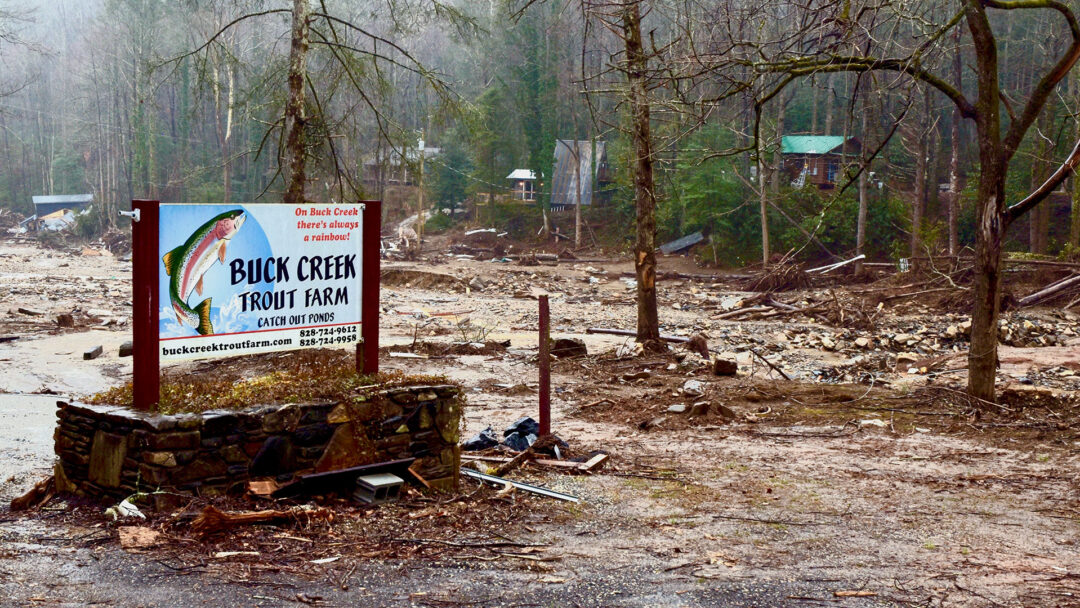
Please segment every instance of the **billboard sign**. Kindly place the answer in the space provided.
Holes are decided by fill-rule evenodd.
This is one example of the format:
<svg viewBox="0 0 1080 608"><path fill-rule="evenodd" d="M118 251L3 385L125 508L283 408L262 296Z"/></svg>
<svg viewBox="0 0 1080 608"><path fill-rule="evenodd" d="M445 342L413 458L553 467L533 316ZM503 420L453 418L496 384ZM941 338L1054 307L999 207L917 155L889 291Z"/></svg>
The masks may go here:
<svg viewBox="0 0 1080 608"><path fill-rule="evenodd" d="M159 352L164 361L229 356L312 347L333 347L356 343L361 340L363 205L286 204L160 204L159 211L157 299Z"/></svg>

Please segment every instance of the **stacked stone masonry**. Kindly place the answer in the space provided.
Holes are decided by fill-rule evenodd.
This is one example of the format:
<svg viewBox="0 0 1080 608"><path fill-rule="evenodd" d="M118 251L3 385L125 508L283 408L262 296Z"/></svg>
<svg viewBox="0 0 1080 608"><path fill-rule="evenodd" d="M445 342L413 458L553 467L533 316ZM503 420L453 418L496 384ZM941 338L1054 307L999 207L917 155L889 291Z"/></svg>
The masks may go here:
<svg viewBox="0 0 1080 608"><path fill-rule="evenodd" d="M328 471L410 457L418 459L412 468L435 488L446 489L455 486L460 462L459 436L461 419L460 389L452 384L388 389L349 403L321 403L260 406L238 411L215 410L200 414L156 415L120 407L58 402L58 425L54 433L56 455L55 478L59 490L95 498L124 498L138 491L203 496L244 493L250 479L269 478L285 483L299 473Z"/></svg>

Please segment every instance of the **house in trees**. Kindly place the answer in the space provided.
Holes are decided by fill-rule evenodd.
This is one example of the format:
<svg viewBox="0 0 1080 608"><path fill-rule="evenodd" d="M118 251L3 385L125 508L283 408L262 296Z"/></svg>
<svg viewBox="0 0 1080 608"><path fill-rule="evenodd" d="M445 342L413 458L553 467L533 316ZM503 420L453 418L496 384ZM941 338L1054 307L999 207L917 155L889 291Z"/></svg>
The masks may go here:
<svg viewBox="0 0 1080 608"><path fill-rule="evenodd" d="M604 186L612 181L607 159L605 142L585 140L560 140L556 141L552 184L551 205L552 210L557 211L579 204L590 205L604 196Z"/></svg>
<svg viewBox="0 0 1080 608"><path fill-rule="evenodd" d="M32 196L35 214L23 222L28 230L38 230L42 229L61 230L70 227L74 222L76 212L88 210L93 202L93 194L79 194L77 195L42 195Z"/></svg>
<svg viewBox="0 0 1080 608"><path fill-rule="evenodd" d="M534 171L527 169L516 169L505 178L511 181L511 193L510 198L515 201L532 202L536 202L536 177Z"/></svg>
<svg viewBox="0 0 1080 608"><path fill-rule="evenodd" d="M403 150L392 149L387 152L381 152L368 156L363 163L363 182L370 187L377 184L411 186L418 183L418 170L420 166L421 154L419 148L411 147ZM423 151L423 157L425 161L438 162L438 158L442 152L441 148L435 147L425 147Z"/></svg>
<svg viewBox="0 0 1080 608"><path fill-rule="evenodd" d="M783 136L781 140L781 153L783 161L783 171L790 179L793 186L800 187L811 185L821 189L832 189L841 177L843 166L857 161L861 153L861 144L856 137L831 136Z"/></svg>

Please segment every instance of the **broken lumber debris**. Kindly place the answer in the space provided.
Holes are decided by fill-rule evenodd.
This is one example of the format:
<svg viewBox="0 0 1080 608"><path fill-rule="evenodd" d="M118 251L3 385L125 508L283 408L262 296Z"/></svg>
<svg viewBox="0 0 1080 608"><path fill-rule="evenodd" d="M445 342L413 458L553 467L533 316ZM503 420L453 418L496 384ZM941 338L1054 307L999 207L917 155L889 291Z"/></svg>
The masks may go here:
<svg viewBox="0 0 1080 608"><path fill-rule="evenodd" d="M23 495L12 500L10 506L10 511L22 511L39 507L51 499L55 492L54 476L49 477L37 483L27 492Z"/></svg>
<svg viewBox="0 0 1080 608"><path fill-rule="evenodd" d="M288 520L303 524L307 524L319 521L332 522L334 516L331 510L323 508L307 509L299 507L283 511L279 510L267 510L251 512L229 513L223 512L209 504L199 516L192 521L191 527L197 534L206 535L225 530L238 526L272 522L282 520Z"/></svg>
<svg viewBox="0 0 1080 608"><path fill-rule="evenodd" d="M502 476L519 467L527 461L535 458L537 452L541 450L551 450L557 447L559 440L553 435L544 435L533 442L525 450L497 468L494 475Z"/></svg>
<svg viewBox="0 0 1080 608"><path fill-rule="evenodd" d="M95 359L103 354L103 348L100 344L87 350L83 354L83 360L89 360Z"/></svg>
<svg viewBox="0 0 1080 608"><path fill-rule="evenodd" d="M581 499L577 497L545 488L481 473L467 468L461 468L460 472L469 477L485 482L504 487L509 484L517 489L565 501L576 503L580 503Z"/></svg>
<svg viewBox="0 0 1080 608"><path fill-rule="evenodd" d="M605 453L598 453L582 463L576 460L561 460L541 459L537 458L530 461L532 464L565 470L569 472L575 472L588 473L602 467L605 462L609 459L609 455ZM462 461L477 461L503 463L511 461L511 457L470 455L462 455Z"/></svg>
<svg viewBox="0 0 1080 608"><path fill-rule="evenodd" d="M30 316L40 316L44 314L43 312L21 307L17 308L17 310L19 313Z"/></svg>
<svg viewBox="0 0 1080 608"><path fill-rule="evenodd" d="M59 327L66 328L75 328L75 323L73 315L69 313L62 313L56 316L56 322Z"/></svg>
<svg viewBox="0 0 1080 608"><path fill-rule="evenodd" d="M307 496L334 493L350 494L354 491L358 478L364 475L371 475L379 473L392 473L402 478L408 474L409 467L415 462L416 458L409 458L319 473L313 473L299 476L296 480L283 486L272 492L271 496L275 498L291 497L303 495Z"/></svg>
<svg viewBox="0 0 1080 608"><path fill-rule="evenodd" d="M747 291L760 292L767 292L788 291L810 286L810 276L803 270L801 265L786 260L778 264L771 266L750 280L745 287Z"/></svg>
<svg viewBox="0 0 1080 608"><path fill-rule="evenodd" d="M133 341L125 341L119 348L119 357L127 357L133 355Z"/></svg>

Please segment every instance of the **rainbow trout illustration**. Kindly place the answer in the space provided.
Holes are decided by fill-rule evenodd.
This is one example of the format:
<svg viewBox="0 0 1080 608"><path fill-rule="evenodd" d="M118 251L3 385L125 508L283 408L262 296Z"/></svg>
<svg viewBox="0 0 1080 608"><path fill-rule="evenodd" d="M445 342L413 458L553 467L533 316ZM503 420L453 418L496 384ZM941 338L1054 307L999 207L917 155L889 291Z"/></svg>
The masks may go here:
<svg viewBox="0 0 1080 608"><path fill-rule="evenodd" d="M203 276L216 260L224 264L227 244L244 223L246 217L243 210L236 209L217 215L202 225L180 246L165 254L163 260L166 272L170 278L169 296L179 324L192 326L201 335L213 334L213 327L210 320L211 298L207 298L193 308L188 305L187 301L193 289L201 296L203 292Z"/></svg>

